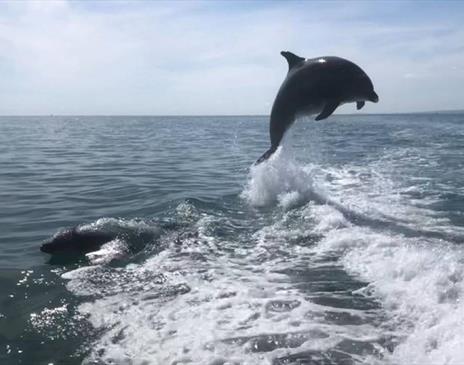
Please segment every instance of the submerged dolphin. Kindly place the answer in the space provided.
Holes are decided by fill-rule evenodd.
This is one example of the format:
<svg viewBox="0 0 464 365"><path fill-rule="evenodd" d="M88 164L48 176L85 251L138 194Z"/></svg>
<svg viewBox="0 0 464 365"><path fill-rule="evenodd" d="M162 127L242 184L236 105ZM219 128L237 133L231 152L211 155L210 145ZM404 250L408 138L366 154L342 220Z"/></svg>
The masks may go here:
<svg viewBox="0 0 464 365"><path fill-rule="evenodd" d="M269 158L277 149L286 131L299 115L305 115L318 114L315 120L321 120L330 116L338 106L345 103L356 102L358 111L364 106L365 101L378 102L378 96L375 92L371 80L361 68L352 62L342 58L331 56L305 59L290 52L281 51L281 55L288 61L289 71L277 94L272 108L270 120L270 131L271 147L256 161L256 165Z"/></svg>
<svg viewBox="0 0 464 365"><path fill-rule="evenodd" d="M68 254L76 255L80 255L97 250L104 244L115 239L117 235L107 233L91 231L79 231L75 226L74 228L66 230L56 235L49 241L43 244L39 249L43 252L54 255L70 255Z"/></svg>

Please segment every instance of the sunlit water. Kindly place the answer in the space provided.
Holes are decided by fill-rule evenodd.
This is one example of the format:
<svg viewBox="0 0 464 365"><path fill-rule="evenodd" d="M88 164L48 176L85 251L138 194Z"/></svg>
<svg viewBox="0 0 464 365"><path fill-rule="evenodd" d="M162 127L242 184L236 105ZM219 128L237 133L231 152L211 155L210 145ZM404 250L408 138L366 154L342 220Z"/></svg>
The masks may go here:
<svg viewBox="0 0 464 365"><path fill-rule="evenodd" d="M252 163L268 148L268 123L265 117L0 117L0 364L210 364L464 364L464 144L464 114L335 116L323 123L300 119L292 129L284 145L269 162L251 168ZM76 262L53 260L38 250L41 243L61 230L76 225L83 229L118 233L118 238Z"/></svg>

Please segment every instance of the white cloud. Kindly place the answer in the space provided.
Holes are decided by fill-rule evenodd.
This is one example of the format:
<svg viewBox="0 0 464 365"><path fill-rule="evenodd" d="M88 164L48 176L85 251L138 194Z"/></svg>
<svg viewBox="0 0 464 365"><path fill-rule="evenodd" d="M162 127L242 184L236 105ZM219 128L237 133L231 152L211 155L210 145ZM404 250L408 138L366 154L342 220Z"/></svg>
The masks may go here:
<svg viewBox="0 0 464 365"><path fill-rule="evenodd" d="M366 107L369 112L386 112L464 107L456 95L464 79L462 72L464 58L462 26L445 23L435 24L429 20L419 24L375 23L380 20L366 13L373 10L360 3L339 3L330 6L316 3L271 3L246 9L230 3L216 4L183 2L175 3L103 3L77 3L62 1L6 3L0 4L0 71L4 80L0 87L0 114L267 114L272 100L286 72L286 64L279 54L282 49L292 50L307 57L335 54L349 58L361 65L371 76L382 101L378 104Z"/></svg>

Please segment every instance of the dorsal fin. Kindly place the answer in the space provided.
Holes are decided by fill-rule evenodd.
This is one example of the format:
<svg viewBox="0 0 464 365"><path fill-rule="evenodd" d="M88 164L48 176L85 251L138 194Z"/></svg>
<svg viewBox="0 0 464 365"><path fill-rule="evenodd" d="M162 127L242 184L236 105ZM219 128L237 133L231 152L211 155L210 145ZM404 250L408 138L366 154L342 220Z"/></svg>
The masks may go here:
<svg viewBox="0 0 464 365"><path fill-rule="evenodd" d="M281 54L287 61L289 66L289 70L290 70L294 67L305 61L305 58L300 57L290 52L286 51L282 51Z"/></svg>

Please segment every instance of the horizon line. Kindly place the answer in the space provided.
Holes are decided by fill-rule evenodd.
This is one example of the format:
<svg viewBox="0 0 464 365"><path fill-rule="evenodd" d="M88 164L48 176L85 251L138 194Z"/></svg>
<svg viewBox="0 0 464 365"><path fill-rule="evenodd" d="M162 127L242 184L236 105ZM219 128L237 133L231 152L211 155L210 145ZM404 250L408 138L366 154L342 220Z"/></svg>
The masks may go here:
<svg viewBox="0 0 464 365"><path fill-rule="evenodd" d="M270 114L55 114L52 113L48 114L4 114L0 115L0 118L7 117L270 117ZM334 116L373 115L391 115L414 114L441 113L463 113L464 109L447 109L443 110L433 110L419 111L397 112L364 113L345 113L333 114Z"/></svg>

